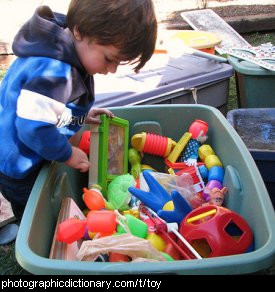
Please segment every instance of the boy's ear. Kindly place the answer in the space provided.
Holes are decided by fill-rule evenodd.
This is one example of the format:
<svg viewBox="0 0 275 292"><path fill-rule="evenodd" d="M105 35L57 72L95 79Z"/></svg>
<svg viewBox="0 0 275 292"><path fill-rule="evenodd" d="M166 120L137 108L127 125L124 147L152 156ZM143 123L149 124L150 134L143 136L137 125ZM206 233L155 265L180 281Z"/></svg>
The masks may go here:
<svg viewBox="0 0 275 292"><path fill-rule="evenodd" d="M75 38L77 41L81 41L82 39L82 37L77 27L78 26L74 26L73 30L73 34Z"/></svg>

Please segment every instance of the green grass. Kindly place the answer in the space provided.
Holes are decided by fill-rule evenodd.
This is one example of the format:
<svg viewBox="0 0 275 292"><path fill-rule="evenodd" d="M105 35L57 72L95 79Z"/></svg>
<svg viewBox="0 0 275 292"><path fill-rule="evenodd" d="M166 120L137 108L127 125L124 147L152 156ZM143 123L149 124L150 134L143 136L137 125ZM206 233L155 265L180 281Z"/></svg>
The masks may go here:
<svg viewBox="0 0 275 292"><path fill-rule="evenodd" d="M0 246L0 275L25 275L30 274L19 266L15 258L15 246L14 242L4 246ZM257 46L261 44L271 42L274 46L275 42L275 32L261 33L255 33L242 36L253 46ZM231 76L230 80L229 93L228 106L228 110L230 110L238 108L237 99L235 80L235 78ZM6 70L0 70L0 81L6 73ZM274 270L273 274L275 273Z"/></svg>
<svg viewBox="0 0 275 292"><path fill-rule="evenodd" d="M256 32L257 33L247 34L243 35L243 36L247 42L253 46L258 46L261 44L267 43L270 42L274 45L275 45L275 31L271 31L269 32L260 32L262 33Z"/></svg>
<svg viewBox="0 0 275 292"><path fill-rule="evenodd" d="M0 247L0 275L25 275L29 274L28 272L21 268L21 267L17 262L15 256L15 242L12 243L7 245L1 246Z"/></svg>

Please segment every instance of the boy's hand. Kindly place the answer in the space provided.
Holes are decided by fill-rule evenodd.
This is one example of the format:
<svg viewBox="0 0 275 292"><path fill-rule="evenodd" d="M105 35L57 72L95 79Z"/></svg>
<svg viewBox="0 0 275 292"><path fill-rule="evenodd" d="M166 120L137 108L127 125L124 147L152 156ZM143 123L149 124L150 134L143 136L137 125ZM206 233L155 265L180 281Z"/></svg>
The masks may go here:
<svg viewBox="0 0 275 292"><path fill-rule="evenodd" d="M81 172L85 172L89 170L90 164L87 155L80 149L76 147L72 146L72 154L70 159L64 163L73 168L81 170L79 171Z"/></svg>
<svg viewBox="0 0 275 292"><path fill-rule="evenodd" d="M109 118L113 118L114 116L114 114L109 110L105 108L92 108L89 112L86 118L85 122L88 124L100 124L101 120L100 122L99 115L102 114L106 114Z"/></svg>

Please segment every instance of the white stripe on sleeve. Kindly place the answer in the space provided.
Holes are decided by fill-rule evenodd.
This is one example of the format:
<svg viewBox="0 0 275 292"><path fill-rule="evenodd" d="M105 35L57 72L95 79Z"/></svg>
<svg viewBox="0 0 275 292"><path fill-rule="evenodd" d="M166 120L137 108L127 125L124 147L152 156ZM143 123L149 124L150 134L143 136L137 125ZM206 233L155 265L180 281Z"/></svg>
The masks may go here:
<svg viewBox="0 0 275 292"><path fill-rule="evenodd" d="M22 90L18 98L17 105L17 115L22 118L38 121L45 122L57 125L65 109L65 105L62 103L40 94L27 90Z"/></svg>

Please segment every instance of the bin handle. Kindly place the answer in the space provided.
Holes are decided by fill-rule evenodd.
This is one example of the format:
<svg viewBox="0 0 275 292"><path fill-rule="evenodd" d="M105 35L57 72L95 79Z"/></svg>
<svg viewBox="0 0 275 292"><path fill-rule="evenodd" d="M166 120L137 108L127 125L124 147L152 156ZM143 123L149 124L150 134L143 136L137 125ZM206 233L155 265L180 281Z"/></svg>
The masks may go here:
<svg viewBox="0 0 275 292"><path fill-rule="evenodd" d="M229 191L228 194L225 198L225 203L228 209L233 209L237 212L238 212L242 204L240 202L242 201L244 193L243 190L239 174L236 168L235 169L232 165L228 165L225 169L225 173L223 182L223 186L227 186Z"/></svg>
<svg viewBox="0 0 275 292"><path fill-rule="evenodd" d="M57 197L61 202L62 197L67 196L71 193L71 191L69 187L69 183L67 173L63 173L57 176L56 177L53 183L51 198L50 198L52 202L56 202L55 201Z"/></svg>

